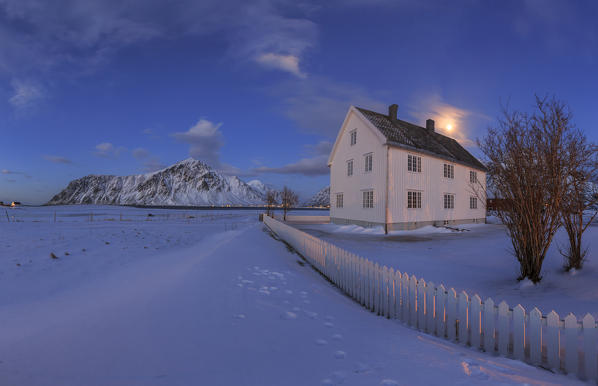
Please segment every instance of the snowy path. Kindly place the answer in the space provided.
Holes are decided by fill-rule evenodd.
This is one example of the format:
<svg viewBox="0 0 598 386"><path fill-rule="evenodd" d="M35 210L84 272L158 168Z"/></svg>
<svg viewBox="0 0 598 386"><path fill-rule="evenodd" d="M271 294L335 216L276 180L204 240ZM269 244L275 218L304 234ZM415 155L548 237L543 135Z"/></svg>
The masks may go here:
<svg viewBox="0 0 598 386"><path fill-rule="evenodd" d="M493 357L435 339L370 313L343 295L262 229L261 224L244 229L210 235L192 248L134 263L107 277L88 283L77 290L58 294L36 303L27 303L3 308L0 326L0 385L308 385L331 384L357 385L510 384L575 384L575 380L502 358Z"/></svg>

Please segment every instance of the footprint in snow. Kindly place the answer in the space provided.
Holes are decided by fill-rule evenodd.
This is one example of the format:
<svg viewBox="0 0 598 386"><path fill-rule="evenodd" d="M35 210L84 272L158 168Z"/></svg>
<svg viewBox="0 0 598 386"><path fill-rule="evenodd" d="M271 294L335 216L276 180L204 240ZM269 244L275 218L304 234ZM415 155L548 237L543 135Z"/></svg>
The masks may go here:
<svg viewBox="0 0 598 386"><path fill-rule="evenodd" d="M306 315L311 319L313 319L317 318L318 314L316 312L306 311L305 310Z"/></svg>
<svg viewBox="0 0 598 386"><path fill-rule="evenodd" d="M233 316L235 317L233 318L240 319L245 319L246 316L243 314L238 314Z"/></svg>
<svg viewBox="0 0 598 386"><path fill-rule="evenodd" d="M293 291L291 290L285 290L285 293L291 295L293 294Z"/></svg>
<svg viewBox="0 0 598 386"><path fill-rule="evenodd" d="M383 379L380 384L380 385L387 386L392 386L399 385L398 381L391 379Z"/></svg>
<svg viewBox="0 0 598 386"><path fill-rule="evenodd" d="M318 339L314 342L318 345L321 346L327 345L329 343L325 340L323 339Z"/></svg>
<svg viewBox="0 0 598 386"><path fill-rule="evenodd" d="M335 320L334 319L334 317L332 316L326 316L325 319L329 321Z"/></svg>
<svg viewBox="0 0 598 386"><path fill-rule="evenodd" d="M306 291L300 291L300 293L299 293L301 297L306 297L308 295Z"/></svg>
<svg viewBox="0 0 598 386"><path fill-rule="evenodd" d="M334 324L330 322L326 322L325 324L324 322L324 326L330 328L334 327Z"/></svg>
<svg viewBox="0 0 598 386"><path fill-rule="evenodd" d="M311 302L310 301L306 299L307 300L303 300L303 303L306 304L310 304Z"/></svg>
<svg viewBox="0 0 598 386"><path fill-rule="evenodd" d="M332 339L338 341L342 340L343 338L341 334L334 334L333 336L332 334Z"/></svg>
<svg viewBox="0 0 598 386"><path fill-rule="evenodd" d="M292 311L297 312L298 312L302 310L298 307L294 307L293 306Z"/></svg>
<svg viewBox="0 0 598 386"><path fill-rule="evenodd" d="M355 369L354 372L357 373L368 373L371 371L371 367L369 365L359 362L358 361L355 365Z"/></svg>
<svg viewBox="0 0 598 386"><path fill-rule="evenodd" d="M346 355L347 354L343 351L339 350L334 353L334 357L337 359L345 359Z"/></svg>

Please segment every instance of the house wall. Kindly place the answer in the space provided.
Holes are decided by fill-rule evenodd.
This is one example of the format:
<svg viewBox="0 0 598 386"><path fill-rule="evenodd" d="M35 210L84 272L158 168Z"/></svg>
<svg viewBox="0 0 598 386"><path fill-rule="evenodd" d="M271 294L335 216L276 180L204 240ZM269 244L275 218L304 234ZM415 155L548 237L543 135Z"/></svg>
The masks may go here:
<svg viewBox="0 0 598 386"><path fill-rule="evenodd" d="M476 196L476 192L485 191L486 176L484 172L462 165L454 163L429 155L416 152L412 152L399 148L391 147L389 153L389 223L393 224L389 229L411 229L426 225L442 225L446 219L451 224L457 224L477 221L485 223L485 200L482 195L478 194L477 209L470 209L470 196ZM407 209L407 190L422 191L422 209ZM408 153L422 157L422 168L420 173L407 171ZM455 202L454 209L445 209L443 200L445 192L455 194ZM454 165L454 179L445 178L443 165L446 163ZM470 184L469 171L476 171L478 180L482 184L483 188L476 184Z"/></svg>
<svg viewBox="0 0 598 386"><path fill-rule="evenodd" d="M364 118L351 109L339 134L336 147L330 166L331 190L330 188L331 200L330 216L332 221L338 223L355 223L365 226L384 224L385 218L386 166L386 148L383 144L383 137L376 129L372 129ZM374 189L374 208L363 208L362 201L362 192L367 189ZM365 172L365 153L373 153L372 172ZM336 208L336 193L343 193L344 208ZM351 130L357 130L357 144L350 146L350 134ZM347 161L353 159L353 176L347 176Z"/></svg>

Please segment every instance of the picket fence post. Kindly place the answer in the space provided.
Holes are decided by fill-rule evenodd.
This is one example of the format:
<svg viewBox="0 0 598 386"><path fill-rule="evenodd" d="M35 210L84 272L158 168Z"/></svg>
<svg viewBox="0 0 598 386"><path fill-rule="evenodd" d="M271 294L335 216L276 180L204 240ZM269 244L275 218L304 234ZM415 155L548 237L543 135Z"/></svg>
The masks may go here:
<svg viewBox="0 0 598 386"><path fill-rule="evenodd" d="M582 320L584 343L584 360L585 376L586 380L596 380L597 376L597 360L596 323L594 317L588 313Z"/></svg>
<svg viewBox="0 0 598 386"><path fill-rule="evenodd" d="M550 369L560 370L560 345L559 338L560 322L560 318L558 314L553 310L547 316L546 348L547 358L548 364Z"/></svg>
<svg viewBox="0 0 598 386"><path fill-rule="evenodd" d="M459 295L459 320L458 341L466 346L468 342L468 302L468 294L463 290Z"/></svg>
<svg viewBox="0 0 598 386"><path fill-rule="evenodd" d="M425 317L426 307L425 303L426 297L426 292L427 288L426 283L424 279L420 279L418 282L417 289L418 311L418 329L421 331L425 331L426 318Z"/></svg>
<svg viewBox="0 0 598 386"><path fill-rule="evenodd" d="M479 295L475 294L471 299L470 303L471 307L469 318L470 340L470 345L475 349L481 349L481 310L482 312L481 304L481 300Z"/></svg>
<svg viewBox="0 0 598 386"><path fill-rule="evenodd" d="M457 300L457 296L456 292L453 287L449 289L446 305L446 322L447 338L451 341L456 341L456 334Z"/></svg>
<svg viewBox="0 0 598 386"><path fill-rule="evenodd" d="M537 365L541 364L542 360L542 314L538 308L534 308L529 315L529 344L530 360L532 364Z"/></svg>
<svg viewBox="0 0 598 386"><path fill-rule="evenodd" d="M443 338L446 336L446 306L447 292L443 284L439 285L436 290L436 307L435 311L436 319L436 335Z"/></svg>
<svg viewBox="0 0 598 386"><path fill-rule="evenodd" d="M572 374L576 374L578 366L578 359L577 340L579 328L578 324L577 319L571 312L565 319L565 338L566 342L565 347L565 368L566 372Z"/></svg>
<svg viewBox="0 0 598 386"><path fill-rule="evenodd" d="M507 356L509 349L509 309L508 304L503 300L498 307L498 351L500 355Z"/></svg>
<svg viewBox="0 0 598 386"><path fill-rule="evenodd" d="M410 291L409 286L410 281L408 273L404 272L403 274L401 288L401 305L402 323L409 324L409 317L410 303L409 305L410 300L409 291Z"/></svg>
<svg viewBox="0 0 598 386"><path fill-rule="evenodd" d="M484 340L484 349L486 352L493 353L495 350L496 341L495 338L495 323L496 311L494 302L492 298L488 298L484 303L484 318L483 322Z"/></svg>
<svg viewBox="0 0 598 386"><path fill-rule="evenodd" d="M425 331L430 334L435 334L435 302L436 288L434 282L428 282L427 285L426 292L427 296L426 301L426 327Z"/></svg>
<svg viewBox="0 0 598 386"><path fill-rule="evenodd" d="M513 354L514 358L523 361L525 360L525 309L519 304L513 309Z"/></svg>
<svg viewBox="0 0 598 386"><path fill-rule="evenodd" d="M417 280L415 276L416 275L412 275L409 282L409 296L410 294L409 305L410 305L409 312L410 317L409 322L410 326L415 327L417 326Z"/></svg>

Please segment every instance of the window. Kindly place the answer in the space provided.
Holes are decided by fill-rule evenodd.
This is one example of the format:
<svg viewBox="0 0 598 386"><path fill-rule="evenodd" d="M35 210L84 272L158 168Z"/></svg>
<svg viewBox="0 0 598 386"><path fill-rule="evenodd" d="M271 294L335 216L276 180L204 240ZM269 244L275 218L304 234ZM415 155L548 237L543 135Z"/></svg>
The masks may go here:
<svg viewBox="0 0 598 386"><path fill-rule="evenodd" d="M454 194L444 194L444 209L454 209Z"/></svg>
<svg viewBox="0 0 598 386"><path fill-rule="evenodd" d="M374 207L373 196L373 190L362 191L363 197L363 208L372 208Z"/></svg>
<svg viewBox="0 0 598 386"><path fill-rule="evenodd" d="M413 209L417 209L421 208L421 200L422 192L420 191L408 191L407 194L407 208Z"/></svg>
<svg viewBox="0 0 598 386"><path fill-rule="evenodd" d="M421 172L421 157L409 154L408 157L408 171L415 172Z"/></svg>
<svg viewBox="0 0 598 386"><path fill-rule="evenodd" d="M348 162L347 160L347 176L352 176L353 174L353 160L349 160Z"/></svg>
<svg viewBox="0 0 598 386"><path fill-rule="evenodd" d="M477 172L473 171L471 171L469 172L470 178L470 183L476 183L477 181Z"/></svg>
<svg viewBox="0 0 598 386"><path fill-rule="evenodd" d="M337 193L336 196L336 207L339 208L343 208L343 193Z"/></svg>
<svg viewBox="0 0 598 386"><path fill-rule="evenodd" d="M357 137L357 133L356 130L352 130L350 133L350 145L352 146L356 144Z"/></svg>
<svg viewBox="0 0 598 386"><path fill-rule="evenodd" d="M444 164L444 177L447 178L454 179L454 165L448 164Z"/></svg>
<svg viewBox="0 0 598 386"><path fill-rule="evenodd" d="M371 153L365 155L365 172L371 172L372 170L372 158L373 160L372 153Z"/></svg>
<svg viewBox="0 0 598 386"><path fill-rule="evenodd" d="M470 198L470 209L477 209L477 198L472 196Z"/></svg>

